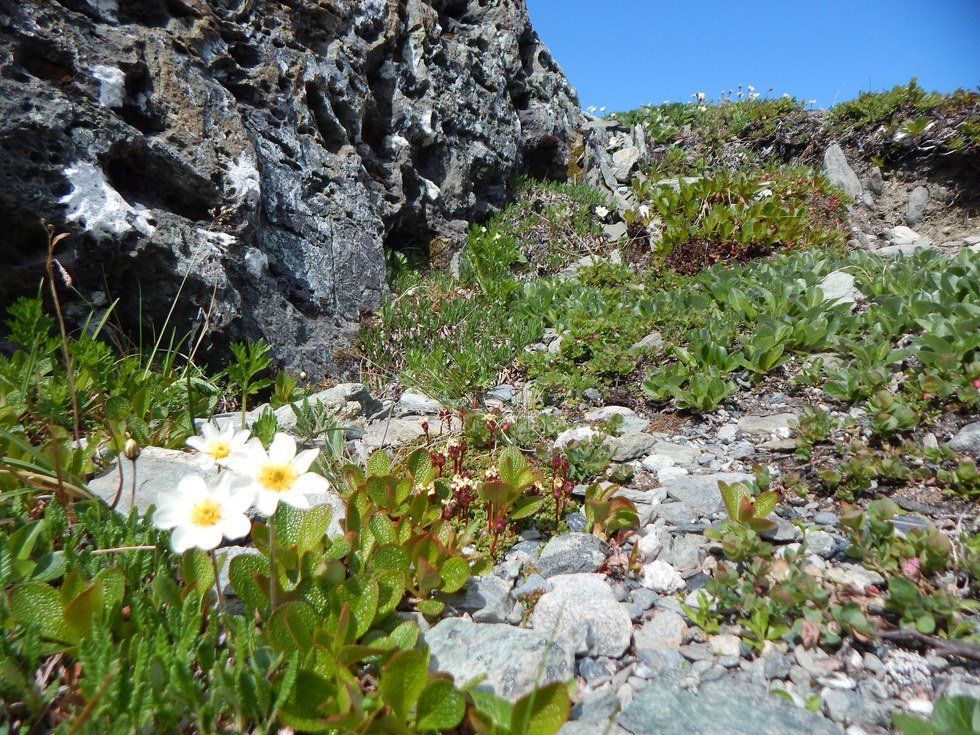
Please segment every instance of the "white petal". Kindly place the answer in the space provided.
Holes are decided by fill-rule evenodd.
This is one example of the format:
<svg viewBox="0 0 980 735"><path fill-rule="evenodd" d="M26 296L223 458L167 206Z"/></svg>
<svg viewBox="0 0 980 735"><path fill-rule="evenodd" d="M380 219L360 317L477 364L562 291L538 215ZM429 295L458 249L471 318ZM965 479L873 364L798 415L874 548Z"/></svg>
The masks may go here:
<svg viewBox="0 0 980 735"><path fill-rule="evenodd" d="M207 452L210 445L210 441L200 436L191 436L186 441L187 446L200 452Z"/></svg>
<svg viewBox="0 0 980 735"><path fill-rule="evenodd" d="M272 516L275 512L279 502L279 495L272 493L259 491L256 496L254 506L259 513L265 516Z"/></svg>
<svg viewBox="0 0 980 735"><path fill-rule="evenodd" d="M166 530L172 529L180 523L185 516L172 506L167 508L159 508L155 510L152 519L152 523L156 528Z"/></svg>
<svg viewBox="0 0 980 735"><path fill-rule="evenodd" d="M221 529L219 525L215 525L203 528L188 529L193 541L192 545L204 550L210 550L215 548L221 543L222 539Z"/></svg>
<svg viewBox="0 0 980 735"><path fill-rule="evenodd" d="M277 433L274 438L269 447L268 454L270 461L280 465L292 461L296 454L297 447L294 439L286 433Z"/></svg>
<svg viewBox="0 0 980 735"><path fill-rule="evenodd" d="M178 483L176 488L179 493L193 497L199 497L203 494L209 493L206 481L201 477L197 475L186 475Z"/></svg>
<svg viewBox="0 0 980 735"><path fill-rule="evenodd" d="M320 454L320 449L315 448L299 452L291 462L293 468L297 473L302 474L308 471L310 467Z"/></svg>
<svg viewBox="0 0 980 735"><path fill-rule="evenodd" d="M247 536L251 529L251 524L248 518L243 514L234 514L221 522L221 531L224 536L229 539L239 539Z"/></svg>
<svg viewBox="0 0 980 735"><path fill-rule="evenodd" d="M292 491L305 495L321 494L327 492L330 488L330 484L327 479L315 473L308 472L297 478L292 487Z"/></svg>
<svg viewBox="0 0 980 735"><path fill-rule="evenodd" d="M312 506L305 494L293 490L288 492L280 494L280 500L285 503L295 508L302 509L308 509Z"/></svg>
<svg viewBox="0 0 980 735"><path fill-rule="evenodd" d="M176 553L182 553L193 545L193 536L186 527L181 526L175 529L171 536L171 546Z"/></svg>
<svg viewBox="0 0 980 735"><path fill-rule="evenodd" d="M201 434L206 440L211 441L218 436L220 436L221 432L219 426L214 421L207 421L201 425Z"/></svg>
<svg viewBox="0 0 980 735"><path fill-rule="evenodd" d="M240 451L247 443L251 437L251 433L248 431L237 431L228 443L230 449L234 452Z"/></svg>

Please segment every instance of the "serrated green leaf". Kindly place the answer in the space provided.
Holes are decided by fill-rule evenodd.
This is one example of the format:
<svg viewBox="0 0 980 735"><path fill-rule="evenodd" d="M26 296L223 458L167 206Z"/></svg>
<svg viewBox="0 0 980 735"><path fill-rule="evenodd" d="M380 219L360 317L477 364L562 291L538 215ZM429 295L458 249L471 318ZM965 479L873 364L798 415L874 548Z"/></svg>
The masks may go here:
<svg viewBox="0 0 980 735"><path fill-rule="evenodd" d="M379 598L379 588L376 580L367 576L364 575L348 579L338 591L339 600L349 605L350 613L354 626L354 640L358 639L366 633L377 614Z"/></svg>
<svg viewBox="0 0 980 735"><path fill-rule="evenodd" d="M564 683L555 683L536 690L519 699L514 705L510 721L510 735L554 735L567 720L570 708L567 687Z"/></svg>
<svg viewBox="0 0 980 735"><path fill-rule="evenodd" d="M332 516L332 509L326 503L309 509L303 516L298 531L298 537L297 542L299 555L302 555L319 547L329 527Z"/></svg>
<svg viewBox="0 0 980 735"><path fill-rule="evenodd" d="M455 689L452 683L444 679L432 679L419 696L417 707L416 722L417 728L422 731L437 730L450 730L454 728L460 723L465 712L465 702L462 693Z"/></svg>
<svg viewBox="0 0 980 735"><path fill-rule="evenodd" d="M256 609L262 609L268 604L268 585L269 565L266 557L255 554L241 554L231 559L228 576L231 586L236 595L249 606ZM264 581L259 581L260 576Z"/></svg>
<svg viewBox="0 0 980 735"><path fill-rule="evenodd" d="M49 585L39 582L30 582L14 588L10 601L10 614L15 621L24 625L36 624L47 638L67 643L75 643L79 637L64 621L62 600L59 591Z"/></svg>
<svg viewBox="0 0 980 735"><path fill-rule="evenodd" d="M387 454L382 450L378 450L371 455L366 464L366 469L368 476L379 476L387 474L390 470L391 466L391 461Z"/></svg>
<svg viewBox="0 0 980 735"><path fill-rule="evenodd" d="M444 562L440 569L440 576L442 580L441 590L446 593L452 593L457 591L465 585L470 575L470 570L467 561L462 557L451 557Z"/></svg>
<svg viewBox="0 0 980 735"><path fill-rule="evenodd" d="M382 699L402 721L408 719L427 683L428 677L428 654L417 650L405 650L395 653L383 669L378 688Z"/></svg>
<svg viewBox="0 0 980 735"><path fill-rule="evenodd" d="M313 632L316 626L317 620L315 613L307 604L300 602L290 602L279 606L268 621L267 632L270 641L274 649L280 653L289 654L296 652L304 653L310 649L313 641Z"/></svg>

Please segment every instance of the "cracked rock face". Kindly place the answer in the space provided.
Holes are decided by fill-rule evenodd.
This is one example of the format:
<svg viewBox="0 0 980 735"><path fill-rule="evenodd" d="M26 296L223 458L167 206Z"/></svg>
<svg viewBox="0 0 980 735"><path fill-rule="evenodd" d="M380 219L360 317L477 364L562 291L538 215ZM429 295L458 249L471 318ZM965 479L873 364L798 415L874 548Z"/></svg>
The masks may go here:
<svg viewBox="0 0 980 735"><path fill-rule="evenodd" d="M523 0L346 0L336 2L249 0L0 0L0 215L5 225L0 303L37 288L45 246L41 217L72 235L58 253L77 286L96 306L120 298L116 313L133 330L140 298L145 322L160 327L180 290L174 326L201 329L210 304L206 348L234 340L266 338L281 365L314 376L343 371L342 349L365 311L377 306L385 290L383 249L435 251L461 240L468 220L484 216L504 199L507 180L519 171L558 176L566 169L570 134L580 119L575 94L530 25Z"/></svg>

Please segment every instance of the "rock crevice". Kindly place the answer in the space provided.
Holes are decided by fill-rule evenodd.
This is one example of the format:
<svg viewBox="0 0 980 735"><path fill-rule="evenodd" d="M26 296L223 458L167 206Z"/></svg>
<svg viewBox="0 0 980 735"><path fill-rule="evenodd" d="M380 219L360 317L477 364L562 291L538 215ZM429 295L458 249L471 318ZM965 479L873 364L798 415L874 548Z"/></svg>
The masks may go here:
<svg viewBox="0 0 980 735"><path fill-rule="evenodd" d="M220 347L229 340L266 338L281 365L314 376L343 370L341 351L364 312L378 306L385 289L384 249L428 251L430 241L459 242L467 222L484 217L505 200L507 181L518 172L560 176L567 166L570 140L580 118L575 94L531 27L523 0L371 0L333 3L224 0L0 0L0 212L8 228L0 298L4 303L36 284L45 243L41 217L73 234L61 258L81 291L96 304L120 297L124 326L135 328L136 313L159 327L180 290L175 323L185 329L209 311L207 345Z"/></svg>

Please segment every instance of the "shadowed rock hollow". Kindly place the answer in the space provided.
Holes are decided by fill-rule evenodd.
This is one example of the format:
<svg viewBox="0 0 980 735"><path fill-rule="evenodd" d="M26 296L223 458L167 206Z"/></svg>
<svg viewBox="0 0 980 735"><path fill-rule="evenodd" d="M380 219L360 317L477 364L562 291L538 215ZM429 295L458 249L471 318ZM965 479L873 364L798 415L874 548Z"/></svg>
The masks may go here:
<svg viewBox="0 0 980 735"><path fill-rule="evenodd" d="M204 328L204 311L212 304L205 346L219 346L230 340L266 338L282 366L316 375L343 369L342 349L364 310L378 306L385 287L383 249L428 249L432 242L451 244L462 238L466 223L504 201L507 180L517 172L560 176L567 164L569 135L579 121L575 94L530 25L523 0L294 0L0 0L0 219L4 224L0 302L37 288L45 246L40 217L73 234L60 256L82 294L96 306L120 297L119 317L134 329L139 299L145 325L161 325L183 281L175 326Z"/></svg>

